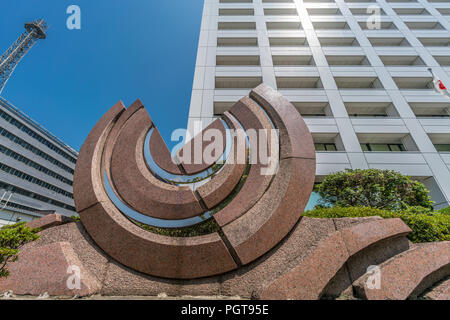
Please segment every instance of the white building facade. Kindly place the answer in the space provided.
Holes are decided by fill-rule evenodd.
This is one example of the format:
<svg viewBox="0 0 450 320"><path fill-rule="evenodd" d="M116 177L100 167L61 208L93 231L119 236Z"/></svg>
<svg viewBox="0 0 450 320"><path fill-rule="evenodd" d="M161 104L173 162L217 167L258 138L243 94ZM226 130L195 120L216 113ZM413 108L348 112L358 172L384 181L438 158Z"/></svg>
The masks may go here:
<svg viewBox="0 0 450 320"><path fill-rule="evenodd" d="M205 0L189 117L188 127L191 132L200 124L203 128L262 82L278 90L289 99L303 116L313 136L317 152L317 183L328 174L348 168L375 168L395 170L422 181L430 190L437 209L450 204L450 100L434 90L430 69L450 88L450 1L398 0Z"/></svg>
<svg viewBox="0 0 450 320"><path fill-rule="evenodd" d="M73 198L73 175L78 153L24 114L5 99L0 97L0 226L14 223L18 221L27 221L44 216L46 214L53 212L68 216L76 215Z"/></svg>

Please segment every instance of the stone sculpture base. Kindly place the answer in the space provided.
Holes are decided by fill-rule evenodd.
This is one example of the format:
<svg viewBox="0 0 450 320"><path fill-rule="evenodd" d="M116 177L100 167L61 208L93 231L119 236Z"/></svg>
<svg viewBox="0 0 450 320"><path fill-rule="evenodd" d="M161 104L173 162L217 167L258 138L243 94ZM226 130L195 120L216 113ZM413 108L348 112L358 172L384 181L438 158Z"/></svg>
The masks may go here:
<svg viewBox="0 0 450 320"><path fill-rule="evenodd" d="M0 279L0 293L11 290L17 295L39 295L47 292L50 296L76 296L80 297L98 294L106 296L155 296L164 293L170 296L238 296L244 298L269 299L315 299L342 298L381 299L402 299L420 297L431 299L450 299L449 279L450 271L450 242L413 245L405 237L411 230L399 219L384 220L377 217L366 218L318 219L303 217L290 234L272 250L254 262L236 270L219 276L190 280L175 280L153 277L133 271L108 257L92 240L80 222L70 222L57 214L32 222L30 226L42 228L39 240L28 244L23 248L17 262L7 265L11 273L9 279ZM381 287L377 289L368 289L366 269L371 265L377 265L381 272ZM81 273L80 288L71 289L67 281L73 273L71 266L78 266Z"/></svg>

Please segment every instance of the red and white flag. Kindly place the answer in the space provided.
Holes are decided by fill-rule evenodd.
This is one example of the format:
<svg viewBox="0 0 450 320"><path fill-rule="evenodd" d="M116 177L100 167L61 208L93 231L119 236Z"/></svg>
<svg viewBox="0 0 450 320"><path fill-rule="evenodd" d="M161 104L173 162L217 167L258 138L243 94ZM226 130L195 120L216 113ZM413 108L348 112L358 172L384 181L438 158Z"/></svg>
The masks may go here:
<svg viewBox="0 0 450 320"><path fill-rule="evenodd" d="M429 70L433 77L433 81L434 85L436 91L441 94L450 99L450 93L444 83L436 76L431 68L427 69Z"/></svg>

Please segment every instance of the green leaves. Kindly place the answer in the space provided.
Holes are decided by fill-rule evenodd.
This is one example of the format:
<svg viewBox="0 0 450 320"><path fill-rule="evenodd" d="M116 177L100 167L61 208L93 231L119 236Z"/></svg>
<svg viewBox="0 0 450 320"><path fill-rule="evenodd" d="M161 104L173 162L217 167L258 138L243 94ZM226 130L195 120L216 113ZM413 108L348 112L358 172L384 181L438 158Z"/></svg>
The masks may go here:
<svg viewBox="0 0 450 320"><path fill-rule="evenodd" d="M153 233L170 237L191 237L209 234L220 231L220 228L213 218L211 218L203 222L189 227L169 229L170 228L160 228L147 225L140 223L137 224L144 229Z"/></svg>
<svg viewBox="0 0 450 320"><path fill-rule="evenodd" d="M316 218L330 218L359 217L378 216L386 219L391 218L400 218L411 228L412 232L408 237L412 242L416 243L442 241L450 241L450 215L443 213L432 211L428 208L418 207L411 207L405 210L398 211L382 210L376 208L366 207L333 207L331 208L318 208L304 213L304 216Z"/></svg>
<svg viewBox="0 0 450 320"><path fill-rule="evenodd" d="M429 192L422 183L412 180L408 177L394 171L374 169L358 170L347 169L343 171L327 176L321 184L315 187L315 191L319 193L322 198L320 205L325 206L333 205L345 207L352 206L361 206L392 210L400 210L405 209L411 206L421 206L427 208L431 208L433 203L428 194Z"/></svg>
<svg viewBox="0 0 450 320"><path fill-rule="evenodd" d="M6 268L6 263L17 261L20 248L27 243L35 240L39 238L38 234L37 236L38 229L33 230L26 226L26 222L22 222L17 224L6 226L0 228L0 278L9 276L9 272Z"/></svg>

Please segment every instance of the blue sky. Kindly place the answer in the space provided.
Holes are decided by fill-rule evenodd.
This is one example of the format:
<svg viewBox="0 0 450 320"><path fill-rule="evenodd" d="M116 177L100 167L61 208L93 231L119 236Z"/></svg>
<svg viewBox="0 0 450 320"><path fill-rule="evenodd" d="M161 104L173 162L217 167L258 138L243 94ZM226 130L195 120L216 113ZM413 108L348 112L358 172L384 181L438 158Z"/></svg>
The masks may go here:
<svg viewBox="0 0 450 320"><path fill-rule="evenodd" d="M144 0L70 0L16 0L3 2L0 14L0 52L4 52L24 30L24 22L43 17L50 26L47 39L39 41L20 63L3 92L2 96L78 151L96 121L113 105L121 99L128 107L136 98L141 98L148 112L157 125L167 143L171 146L170 135L174 128L186 128L200 29L203 0L178 0L166 1ZM82 30L68 30L66 26L66 8L73 3L81 8Z"/></svg>

